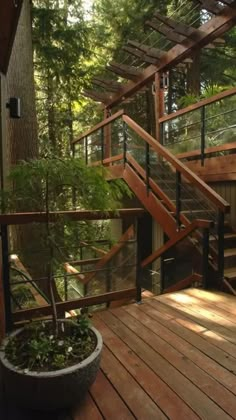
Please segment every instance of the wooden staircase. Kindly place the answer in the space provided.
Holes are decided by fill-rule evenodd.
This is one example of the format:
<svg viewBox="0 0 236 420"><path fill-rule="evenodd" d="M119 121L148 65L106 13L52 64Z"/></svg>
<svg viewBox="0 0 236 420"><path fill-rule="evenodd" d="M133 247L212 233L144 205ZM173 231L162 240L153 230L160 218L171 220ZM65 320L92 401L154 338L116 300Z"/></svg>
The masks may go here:
<svg viewBox="0 0 236 420"><path fill-rule="evenodd" d="M209 236L203 247L207 248L208 262L215 271L216 277L215 286L226 285L229 291L234 294L233 282L236 277L236 235L225 220L225 216L230 210L230 205L182 162L166 149L129 117L119 112L103 122L99 127L89 131L90 139L90 151L94 149L91 135L96 134L94 144L97 151L97 142L98 130L101 130L101 137L105 126L110 125L117 119L122 118L119 127L123 127L123 152L116 156L111 156L104 158L102 153L100 162L91 162L95 164L107 164L112 178L119 177L123 178L150 214L161 226L169 239L169 246L174 246L176 241L170 242L174 238L178 242L180 237L176 234L180 231L192 232L193 223L198 221L198 226L194 226L195 239L201 247L202 238ZM112 147L112 143L121 145L122 132L119 130L119 141L115 138L110 138L111 150L116 150ZM105 142L100 150L106 149ZM80 137L79 141L83 140L87 135ZM202 226L199 221L205 222ZM166 252L166 247L161 251ZM204 254L204 248L201 253ZM88 151L84 155L88 155Z"/></svg>

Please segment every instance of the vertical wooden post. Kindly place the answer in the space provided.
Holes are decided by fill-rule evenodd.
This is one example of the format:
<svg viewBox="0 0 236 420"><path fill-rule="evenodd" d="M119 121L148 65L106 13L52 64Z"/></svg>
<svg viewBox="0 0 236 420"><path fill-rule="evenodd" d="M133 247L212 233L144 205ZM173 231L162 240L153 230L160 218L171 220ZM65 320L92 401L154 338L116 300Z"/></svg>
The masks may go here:
<svg viewBox="0 0 236 420"><path fill-rule="evenodd" d="M161 86L161 80L162 74L158 71L155 75L154 87L155 111L156 131L156 139L160 142L161 137L161 133L159 119L160 118L164 115L164 90Z"/></svg>
<svg viewBox="0 0 236 420"><path fill-rule="evenodd" d="M111 124L110 124L104 127L104 159L109 158L111 155ZM104 119L108 118L111 114L110 110L109 108L105 108L104 111Z"/></svg>

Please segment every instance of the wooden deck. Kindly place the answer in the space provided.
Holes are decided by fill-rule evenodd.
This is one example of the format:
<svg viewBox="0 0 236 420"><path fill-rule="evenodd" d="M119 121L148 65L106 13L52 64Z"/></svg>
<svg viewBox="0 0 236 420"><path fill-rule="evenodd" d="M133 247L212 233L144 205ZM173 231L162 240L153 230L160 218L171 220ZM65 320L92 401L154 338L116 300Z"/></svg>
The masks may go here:
<svg viewBox="0 0 236 420"><path fill-rule="evenodd" d="M189 289L181 292L172 293L145 300L142 305L133 304L97 313L93 318L93 322L103 335L104 347L100 372L82 406L69 413L43 415L39 413L23 413L13 417L1 417L2 420L40 420L65 420L130 419L134 418L146 420L167 418L176 420L191 419L223 420L232 418L236 419L236 298L222 293L215 293L194 289Z"/></svg>

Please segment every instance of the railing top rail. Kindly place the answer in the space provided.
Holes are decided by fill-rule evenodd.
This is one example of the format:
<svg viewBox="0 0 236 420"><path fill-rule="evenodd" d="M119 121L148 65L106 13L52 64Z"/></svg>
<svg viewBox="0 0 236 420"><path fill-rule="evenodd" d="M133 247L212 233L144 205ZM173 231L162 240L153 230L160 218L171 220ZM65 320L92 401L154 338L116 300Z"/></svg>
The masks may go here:
<svg viewBox="0 0 236 420"><path fill-rule="evenodd" d="M57 211L49 213L49 218L50 222L56 221L59 217L64 216L71 220L91 220L114 219L124 218L132 215L138 217L145 215L145 210L142 208L132 208L130 209L120 209L113 211L106 211L108 210L100 211L101 210L95 211L96 210L88 211L89 210L81 211ZM39 223L45 223L47 220L47 212L28 212L26 213L16 213L0 214L0 225L12 225L32 223L34 222Z"/></svg>
<svg viewBox="0 0 236 420"><path fill-rule="evenodd" d="M230 204L226 201L210 187L197 175L171 153L135 122L131 118L124 114L123 119L140 137L141 137L161 156L174 166L188 181L192 183L207 196L207 198L217 206L222 212L226 213L230 211Z"/></svg>
<svg viewBox="0 0 236 420"><path fill-rule="evenodd" d="M90 135L99 129L103 127L104 127L120 117L126 112L123 109L117 112L113 115L105 119L101 122L96 125L92 128L84 133L79 137L73 140L71 144L73 144L73 145L79 142L86 137Z"/></svg>
<svg viewBox="0 0 236 420"><path fill-rule="evenodd" d="M189 235L195 230L199 228L208 228L208 229L214 225L214 224L211 220L196 219L183 230L179 231L161 247L157 250L155 251L141 262L141 267L144 268L149 264L156 260L157 259L171 248Z"/></svg>
<svg viewBox="0 0 236 420"><path fill-rule="evenodd" d="M236 150L236 142L232 142L234 143L229 143L217 146L213 146L205 149L204 152L205 156L209 155L210 154L221 152L230 151ZM180 153L176 155L175 156L179 159L181 159L193 157L201 157L201 150L199 149L191 151Z"/></svg>
<svg viewBox="0 0 236 420"><path fill-rule="evenodd" d="M179 110L170 114L164 116L159 119L159 123L162 123L176 118L190 112L198 109L204 106L206 106L225 98L233 95L236 94L236 87L233 88L225 91L224 91L209 98L205 99L202 100L185 108Z"/></svg>

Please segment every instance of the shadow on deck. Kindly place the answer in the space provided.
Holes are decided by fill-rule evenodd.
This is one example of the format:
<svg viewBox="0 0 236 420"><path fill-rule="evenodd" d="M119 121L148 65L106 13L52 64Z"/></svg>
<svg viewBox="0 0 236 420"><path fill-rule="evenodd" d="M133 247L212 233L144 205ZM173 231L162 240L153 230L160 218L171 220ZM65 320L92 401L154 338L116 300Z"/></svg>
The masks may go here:
<svg viewBox="0 0 236 420"><path fill-rule="evenodd" d="M4 406L0 420L65 420L130 419L135 418L147 420L168 418L173 419L225 419L236 418L236 299L232 296L217 292L208 292L197 289L190 289L168 294L145 300L141 305L133 304L100 312L93 316L93 322L103 335L104 346L101 369L82 406L75 408L69 413L34 413L14 411L13 407Z"/></svg>

